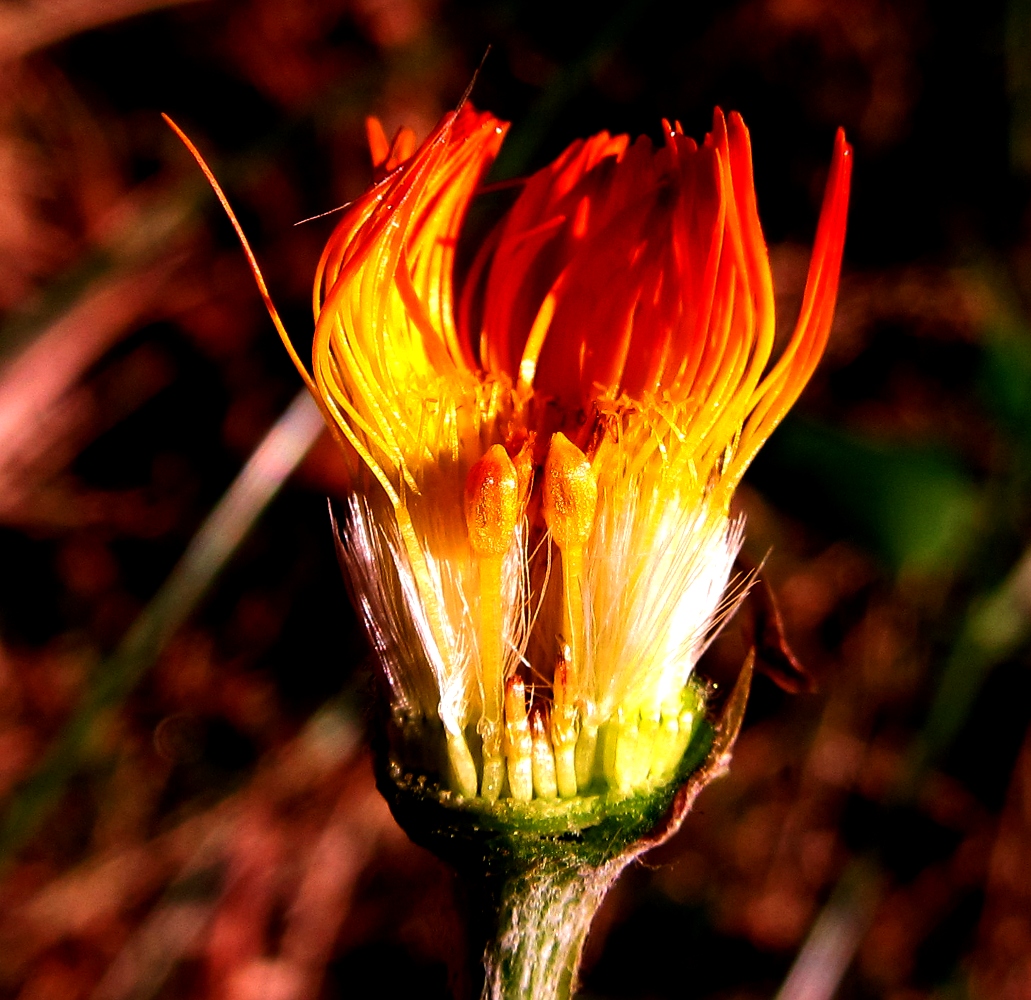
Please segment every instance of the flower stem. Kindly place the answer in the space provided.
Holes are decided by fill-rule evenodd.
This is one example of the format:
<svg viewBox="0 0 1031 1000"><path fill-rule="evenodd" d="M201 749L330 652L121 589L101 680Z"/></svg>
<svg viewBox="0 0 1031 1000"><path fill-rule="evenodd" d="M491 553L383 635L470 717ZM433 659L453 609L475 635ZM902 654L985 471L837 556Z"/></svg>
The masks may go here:
<svg viewBox="0 0 1031 1000"><path fill-rule="evenodd" d="M577 968L589 928L605 894L626 863L618 859L597 868L568 861L549 860L522 873L512 875L495 889L496 925L494 935L484 949L485 980L482 1000L569 1000L574 992Z"/></svg>

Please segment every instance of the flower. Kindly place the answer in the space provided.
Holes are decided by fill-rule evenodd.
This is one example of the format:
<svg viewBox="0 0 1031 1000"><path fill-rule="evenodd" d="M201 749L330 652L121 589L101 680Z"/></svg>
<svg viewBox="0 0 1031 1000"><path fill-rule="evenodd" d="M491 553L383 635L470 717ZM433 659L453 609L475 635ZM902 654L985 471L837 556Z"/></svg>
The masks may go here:
<svg viewBox="0 0 1031 1000"><path fill-rule="evenodd" d="M467 210L505 135L505 124L463 102L418 148L407 130L388 143L377 122L368 128L378 182L347 210L324 251L315 281L313 374L302 363L273 305L253 253L219 185L192 143L171 123L205 173L238 233L266 306L292 359L354 467L340 547L355 598L390 686L390 746L380 785L402 827L466 874L484 962L484 997L568 998L592 915L628 861L675 830L699 789L725 766L749 692L750 660L717 720L704 719L706 689L693 675L698 658L747 585L730 583L744 523L730 513L731 497L749 463L809 380L829 336L842 257L852 151L838 132L800 318L776 357L772 276L756 209L748 133L739 116L715 112L713 129L700 145L663 121L663 145L604 133L575 144L530 179L455 282L458 241Z"/></svg>
<svg viewBox="0 0 1031 1000"><path fill-rule="evenodd" d="M730 499L749 462L804 388L827 342L835 302L848 203L851 149L838 132L802 308L795 331L771 365L775 339L773 281L756 207L748 133L739 115L715 112L713 128L700 145L663 121L663 144L604 133L571 145L555 162L532 176L476 254L456 292L455 254L467 210L508 126L466 104L446 116L417 150L406 131L390 146L374 123L369 136L383 178L346 210L319 263L315 291L314 383L330 425L361 463L346 517L345 546L353 589L389 682L394 719L401 730L431 732L439 719L450 787L468 798L568 798L601 787L629 793L672 778L700 708L691 673L733 597L727 593L743 527L730 513Z"/></svg>
<svg viewBox="0 0 1031 1000"><path fill-rule="evenodd" d="M757 212L748 133L739 115L715 111L713 128L700 145L664 121L662 146L605 133L572 144L554 163L533 175L475 255L456 300L454 261L465 212L504 137L507 125L464 102L418 147L406 129L390 144L373 119L368 134L380 180L345 211L318 264L314 296L313 378L303 366L277 314L249 245L218 183L189 139L165 116L203 169L239 235L266 305L292 360L355 466L342 545L354 595L389 683L392 714L406 763L441 772L454 793L486 803L647 792L671 783L698 723L705 696L691 676L704 648L737 599L727 591L744 524L730 515L730 499L748 464L805 387L827 343L837 291L849 195L851 149L838 131L799 320L775 362L773 280Z"/></svg>

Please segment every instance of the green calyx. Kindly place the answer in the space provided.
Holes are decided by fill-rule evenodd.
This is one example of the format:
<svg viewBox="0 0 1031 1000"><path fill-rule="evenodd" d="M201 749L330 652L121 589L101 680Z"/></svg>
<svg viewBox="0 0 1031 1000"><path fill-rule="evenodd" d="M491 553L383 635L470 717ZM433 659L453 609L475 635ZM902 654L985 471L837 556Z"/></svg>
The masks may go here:
<svg viewBox="0 0 1031 1000"><path fill-rule="evenodd" d="M471 982L482 985L482 1000L568 1000L573 995L581 952L596 909L623 868L634 858L675 831L701 788L723 771L742 722L753 668L750 657L718 718L710 720L702 712L706 690L700 683L692 688L699 708L689 741L669 779L625 794L605 782L603 769L586 793L567 798L536 798L526 801L503 796L491 801L483 797L466 797L449 790L436 773L405 765L390 749L380 756L379 785L400 825L417 842L451 864L460 876L468 912Z"/></svg>
<svg viewBox="0 0 1031 1000"><path fill-rule="evenodd" d="M626 794L611 788L566 799L533 799L526 802L504 797L491 802L481 797L467 798L455 793L427 775L407 770L396 760L390 760L380 777L380 787L400 824L413 839L462 871L485 871L493 877L548 862L599 866L612 860L659 824L684 781L705 761L713 742L714 728L705 718L699 718L685 753L671 779L647 790Z"/></svg>

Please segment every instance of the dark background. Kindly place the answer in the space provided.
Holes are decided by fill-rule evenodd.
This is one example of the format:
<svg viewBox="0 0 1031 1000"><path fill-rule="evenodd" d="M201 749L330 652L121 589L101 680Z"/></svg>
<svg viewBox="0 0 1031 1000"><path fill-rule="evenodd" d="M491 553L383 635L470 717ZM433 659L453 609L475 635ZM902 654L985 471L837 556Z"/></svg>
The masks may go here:
<svg viewBox="0 0 1031 1000"><path fill-rule="evenodd" d="M838 314L826 358L798 407L769 443L740 492L752 558L765 561L793 645L818 682L817 693L790 695L760 676L731 773L705 792L681 833L617 884L588 943L585 998L758 998L784 998L1031 998L1031 675L1028 670L1031 510L1031 232L1031 2L938 4L901 0L749 0L739 3L467 3L426 0L239 0L160 5L146 0L43 0L0 7L0 998L146 998L446 997L460 946L449 874L399 832L373 788L364 734L368 657L336 567L324 498L344 489L345 467L329 442L321 439L234 552L201 555L204 596L169 575L203 521L299 388L216 201L158 113L169 112L209 157L254 244L279 308L305 353L314 267L335 219L293 224L347 202L370 182L364 116L425 133L460 98L489 45L472 100L515 123L494 176L515 176L543 165L575 138L604 129L657 135L664 116L701 138L716 106L741 111L752 133L759 204L773 263L782 331L795 321L835 129L842 124L856 149L853 198ZM747 608L712 652L704 669L723 678L740 662L751 625Z"/></svg>

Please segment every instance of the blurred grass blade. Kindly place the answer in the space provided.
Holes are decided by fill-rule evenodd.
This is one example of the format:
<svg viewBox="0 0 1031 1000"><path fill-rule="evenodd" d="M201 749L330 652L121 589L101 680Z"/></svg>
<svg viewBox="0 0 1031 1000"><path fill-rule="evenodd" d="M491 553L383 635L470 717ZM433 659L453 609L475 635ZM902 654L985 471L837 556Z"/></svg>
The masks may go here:
<svg viewBox="0 0 1031 1000"><path fill-rule="evenodd" d="M184 621L213 579L251 528L262 511L309 450L324 426L320 412L306 390L300 392L263 440L221 500L202 525L169 578L127 636L123 645L142 650L150 644L162 645Z"/></svg>
<svg viewBox="0 0 1031 1000"><path fill-rule="evenodd" d="M67 781L80 770L91 746L96 744L108 720L108 713L119 705L145 673L173 634L185 622L217 575L284 482L310 449L324 427L321 415L306 390L301 392L271 429L212 512L203 523L165 583L137 619L113 655L98 667L84 698L33 776L16 791L0 821L0 862L6 861L33 833L61 793Z"/></svg>
<svg viewBox="0 0 1031 1000"><path fill-rule="evenodd" d="M192 2L197 0L97 0L91 3L80 0L35 0L27 3L4 4L0 12L0 62L8 62L86 30L129 18L150 10Z"/></svg>
<svg viewBox="0 0 1031 1000"><path fill-rule="evenodd" d="M128 194L111 213L121 219L98 245L91 247L67 270L51 279L31 300L9 311L0 321L0 372L5 377L32 345L53 331L53 338L63 334L84 340L88 346L103 338L113 316L131 316L131 304L141 300L140 292L132 290L134 281L152 282L151 271L180 264L189 248L196 228L197 212L206 189L197 182L188 187L183 185L175 192L151 196L138 192ZM100 322L96 331L89 324Z"/></svg>
<svg viewBox="0 0 1031 1000"><path fill-rule="evenodd" d="M971 604L958 639L945 664L925 723L915 741L906 777L911 787L905 790L912 794L926 769L947 750L966 722L982 686L992 669L1015 654L1031 637L1031 548L1029 548L1002 584L995 590Z"/></svg>
<svg viewBox="0 0 1031 1000"><path fill-rule="evenodd" d="M881 881L875 865L858 858L847 868L830 899L814 923L775 1000L832 1000L868 928L880 895Z"/></svg>

